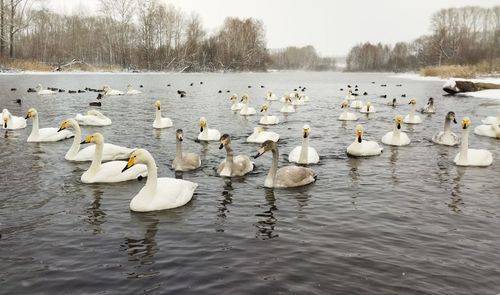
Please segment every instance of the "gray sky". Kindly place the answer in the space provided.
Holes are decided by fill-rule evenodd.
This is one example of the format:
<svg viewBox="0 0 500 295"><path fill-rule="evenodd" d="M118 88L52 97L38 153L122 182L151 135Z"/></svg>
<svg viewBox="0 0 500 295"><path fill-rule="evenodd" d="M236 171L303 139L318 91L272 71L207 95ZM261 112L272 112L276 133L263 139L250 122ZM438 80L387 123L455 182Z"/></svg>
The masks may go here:
<svg viewBox="0 0 500 295"><path fill-rule="evenodd" d="M228 16L239 17L254 17L263 21L266 28L267 44L269 48L279 48L289 46L313 45L321 55L346 55L350 48L360 42L366 41L388 43L392 44L398 41L409 41L429 32L430 16L436 11L442 8L472 5L489 7L500 4L500 0L365 0L345 0L341 1L333 0L252 0L248 1L230 0L159 0L167 3L171 3L187 13L194 11L200 15L209 33L215 31L223 22L224 18ZM71 13L83 8L88 12L93 13L98 9L98 0L45 0L45 6L60 12Z"/></svg>

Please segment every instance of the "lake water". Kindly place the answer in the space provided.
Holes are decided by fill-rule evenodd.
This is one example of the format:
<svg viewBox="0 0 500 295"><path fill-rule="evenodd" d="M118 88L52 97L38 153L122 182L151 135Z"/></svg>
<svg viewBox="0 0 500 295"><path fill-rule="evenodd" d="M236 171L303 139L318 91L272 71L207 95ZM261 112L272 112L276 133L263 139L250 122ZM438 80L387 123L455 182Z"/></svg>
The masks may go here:
<svg viewBox="0 0 500 295"><path fill-rule="evenodd" d="M175 177L170 165L175 153L175 129L182 128L185 134L184 149L201 154L202 167L181 177L199 184L192 201L182 208L150 213L134 213L129 210L129 202L145 183L137 181L113 184L82 184L79 178L91 163L70 163L63 158L72 140L54 143L26 143L31 127L16 131L3 132L0 141L0 293L5 294L166 294L500 294L500 141L471 134L482 117L496 114L500 100L443 96L442 82L402 80L385 74L362 74L283 72L279 73L206 74L96 74L0 75L0 108L8 108L13 114L24 116L31 106L38 110L41 127L58 127L63 120L88 110L95 93L68 94L40 97L25 90L38 84L66 89L101 88L105 83L123 91L127 84L144 85L141 96L106 97L100 110L114 121L110 127L82 127L84 136L96 131L103 132L106 142L149 150L156 160L159 176ZM280 95L303 85L311 101L286 117L279 113L279 102L271 105L271 113L280 116L281 123L268 129L279 133L280 165L288 164L285 155L302 142L302 125L311 125L311 144L320 154L320 164L312 166L319 176L316 183L302 188L270 190L262 187L272 160L270 154L256 159L256 169L244 178L229 180L219 177L214 169L225 156L216 143L202 144L195 141L199 131L198 118L207 117L209 127L231 135L236 154L254 155L258 145L244 142L260 119L258 115L245 118L230 112L229 93L248 93L253 107L261 104L266 91L271 90ZM392 127L395 114L405 115L410 111L409 99L415 97L420 109L430 95L435 98L437 114L423 116L423 124L403 127L413 142L407 147L384 147L383 155L362 159L347 157L345 149L355 138L356 124L364 124L365 138L379 141ZM494 157L493 165L486 168L457 168L452 161L459 148L434 145L429 139L442 128L445 114L454 110L459 121L465 116L471 117L470 147L490 149ZM359 114L359 122L337 122L346 84L357 84L361 93L366 92L378 112L367 116ZM153 130L155 99L161 99L163 116L173 119L174 128ZM394 109L384 104L396 96L401 104ZM187 97L181 98L176 93L178 89L187 91ZM22 98L22 106L13 101ZM460 135L459 124L453 130Z"/></svg>

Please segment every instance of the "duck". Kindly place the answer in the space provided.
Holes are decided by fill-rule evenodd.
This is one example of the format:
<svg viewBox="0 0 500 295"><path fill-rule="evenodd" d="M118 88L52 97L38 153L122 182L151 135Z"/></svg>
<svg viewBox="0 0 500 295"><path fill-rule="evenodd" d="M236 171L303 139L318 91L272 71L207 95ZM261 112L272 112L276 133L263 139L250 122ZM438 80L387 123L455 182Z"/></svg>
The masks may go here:
<svg viewBox="0 0 500 295"><path fill-rule="evenodd" d="M258 158L266 152L268 151L272 151L273 158L271 167L264 183L264 187L269 188L285 188L298 187L310 184L316 181L317 173L313 169L300 166L286 166L278 169L279 150L276 143L271 140L267 140L262 144L254 158Z"/></svg>
<svg viewBox="0 0 500 295"><path fill-rule="evenodd" d="M127 90L126 94L128 95L132 95L141 94L142 92L138 90L133 89L132 85L130 84L128 84L127 89Z"/></svg>
<svg viewBox="0 0 500 295"><path fill-rule="evenodd" d="M48 89L43 89L42 85L40 84L38 84L35 88L36 91L38 95L51 95L56 94L56 92Z"/></svg>
<svg viewBox="0 0 500 295"><path fill-rule="evenodd" d="M267 98L265 99L269 101L273 101L277 100L277 96L271 91L268 91L265 98Z"/></svg>
<svg viewBox="0 0 500 295"><path fill-rule="evenodd" d="M489 116L482 120L480 121L484 124L487 125L491 125L496 123L499 124L496 122L500 121L500 110L498 110L497 115L498 116Z"/></svg>
<svg viewBox="0 0 500 295"><path fill-rule="evenodd" d="M280 135L274 132L266 131L261 127L255 127L253 133L247 138L246 142L253 143L262 143L266 141L267 140L271 140L275 142L279 140Z"/></svg>
<svg viewBox="0 0 500 295"><path fill-rule="evenodd" d="M230 98L231 102L232 100L231 111L235 112L238 111L240 111L242 109L243 105L242 103L238 102L238 98L237 94L233 94Z"/></svg>
<svg viewBox="0 0 500 295"><path fill-rule="evenodd" d="M459 138L456 134L451 131L451 122L457 124L457 123L454 112L450 111L445 117L444 130L439 132L432 137L432 141L437 144L452 146L458 145L460 143L460 139Z"/></svg>
<svg viewBox="0 0 500 295"><path fill-rule="evenodd" d="M102 134L97 132L92 134L85 139L81 144L95 143L95 151L91 165L82 175L80 180L84 183L106 183L121 182L136 179L141 179L147 176L148 172L146 165L138 165L131 169L126 173L122 173L122 169L128 163L124 161L110 161L102 164L102 160L104 147L104 138Z"/></svg>
<svg viewBox="0 0 500 295"><path fill-rule="evenodd" d="M95 149L96 145L89 146L84 148L80 150L80 147L82 139L81 129L79 123L74 119L70 118L65 120L60 126L58 132L62 131L69 128L73 128L75 134L72 145L65 155L65 159L69 161L92 161L95 153ZM122 159L128 159L129 156L133 149L128 148L108 143L104 143L103 149L102 160L106 161Z"/></svg>
<svg viewBox="0 0 500 295"><path fill-rule="evenodd" d="M176 154L174 159L172 163L172 168L176 171L189 171L197 169L201 166L201 160L199 155L194 153L184 152L182 150L182 145L184 134L182 129L176 129Z"/></svg>
<svg viewBox="0 0 500 295"><path fill-rule="evenodd" d="M347 147L347 153L348 155L360 157L380 155L383 150L376 141L371 141L363 140L363 130L361 125L357 125L357 135L355 141Z"/></svg>
<svg viewBox="0 0 500 295"><path fill-rule="evenodd" d="M28 112L25 119L32 118L33 122L32 131L27 140L27 142L53 142L62 140L73 137L74 135L73 133L67 130L60 132L59 133L57 128L43 128L39 129L39 120L37 110L31 107Z"/></svg>
<svg viewBox="0 0 500 295"><path fill-rule="evenodd" d="M406 133L401 131L401 124L403 120L403 116L399 115L397 115L394 120L395 124L393 131L391 131L387 133L383 136L381 140L384 144L388 145L397 146L402 146L410 144L410 140L407 134Z"/></svg>
<svg viewBox="0 0 500 295"><path fill-rule="evenodd" d="M287 96L284 101L281 109L280 112L285 113L291 113L295 112L295 108L291 105L288 104L292 101L290 96Z"/></svg>
<svg viewBox="0 0 500 295"><path fill-rule="evenodd" d="M247 155L240 155L234 156L233 153L230 136L227 134L223 134L220 140L220 144L219 149L225 148L226 152L226 158L219 165L217 169L217 173L221 176L226 177L240 177L245 175L250 172L254 170L254 164Z"/></svg>
<svg viewBox="0 0 500 295"><path fill-rule="evenodd" d="M361 100L357 99L356 99L352 101L350 105L350 108L356 109L360 109L363 108L363 104Z"/></svg>
<svg viewBox="0 0 500 295"><path fill-rule="evenodd" d="M466 116L462 121L462 136L460 150L458 154L454 157L454 163L458 166L488 166L492 164L493 160L492 154L490 151L483 149L468 149L468 139L469 133L468 128L470 124L470 119Z"/></svg>
<svg viewBox="0 0 500 295"><path fill-rule="evenodd" d="M198 140L203 141L219 141L221 136L220 132L218 130L214 129L209 129L207 126L207 121L204 116L199 119L200 132L198 136Z"/></svg>
<svg viewBox="0 0 500 295"><path fill-rule="evenodd" d="M249 107L248 102L249 98L246 94L242 96L241 101L242 103L243 101L243 105L239 113L241 115L247 116L248 115L252 115L256 114L256 110L252 107Z"/></svg>
<svg viewBox="0 0 500 295"><path fill-rule="evenodd" d="M315 164L319 162L319 156L315 149L309 146L309 142L310 126L305 124L303 127L303 138L302 145L294 148L289 154L288 158L289 162L292 162L300 164Z"/></svg>
<svg viewBox="0 0 500 295"><path fill-rule="evenodd" d="M366 105L365 105L361 108L360 113L375 113L376 111L375 107L372 106L370 101L368 101Z"/></svg>
<svg viewBox="0 0 500 295"><path fill-rule="evenodd" d="M421 109L421 113L430 114L432 114L436 112L435 106L434 105L434 101L433 97L430 97L427 102L426 106Z"/></svg>
<svg viewBox="0 0 500 295"><path fill-rule="evenodd" d="M153 128L159 129L171 127L173 126L172 120L168 118L162 118L161 109L161 104L160 100L157 100L155 103L156 110L155 119L153 123Z"/></svg>
<svg viewBox="0 0 500 295"><path fill-rule="evenodd" d="M264 114L262 118L260 119L259 124L266 125L274 125L279 123L279 120L277 116L272 115L268 115L269 104L267 103L263 104L261 107L260 113L261 112Z"/></svg>
<svg viewBox="0 0 500 295"><path fill-rule="evenodd" d="M338 120L344 121L357 120L359 120L358 119L355 113L349 112L349 104L347 100L344 100L341 105L341 109L342 107L344 110L344 112L339 116Z"/></svg>
<svg viewBox="0 0 500 295"><path fill-rule="evenodd" d="M75 120L81 125L98 126L107 126L112 124L112 120L107 117L100 112L96 110L89 110L86 115L79 114L79 113L75 116Z"/></svg>
<svg viewBox="0 0 500 295"><path fill-rule="evenodd" d="M416 99L411 99L409 103L410 104L412 105L412 108L409 114L405 116L403 122L409 124L419 124L422 122L421 118L417 115L415 115L416 103Z"/></svg>
<svg viewBox="0 0 500 295"><path fill-rule="evenodd" d="M397 106L398 104L396 98L393 98L392 101L387 103L388 106L392 106L393 108Z"/></svg>
<svg viewBox="0 0 500 295"><path fill-rule="evenodd" d="M499 117L495 123L490 125L486 125L486 124L475 127L474 132L477 135L490 137L499 139L500 137L500 119Z"/></svg>
<svg viewBox="0 0 500 295"><path fill-rule="evenodd" d="M137 165L145 165L147 168L148 177L145 185L132 199L129 206L132 211L139 212L147 212L171 209L183 206L190 201L198 185L197 183L175 178L165 178L167 177L158 178L157 173L157 167L154 159L150 153L144 149L138 149L133 152L121 172L125 172Z"/></svg>
<svg viewBox="0 0 500 295"><path fill-rule="evenodd" d="M113 96L124 95L124 92L120 91L121 90L112 89L108 86L107 85L103 87L103 91L105 96Z"/></svg>
<svg viewBox="0 0 500 295"><path fill-rule="evenodd" d="M3 129L11 130L22 129L27 127L27 122L25 118L17 116L12 115L8 110L9 109L3 109L2 113L3 125L2 123Z"/></svg>

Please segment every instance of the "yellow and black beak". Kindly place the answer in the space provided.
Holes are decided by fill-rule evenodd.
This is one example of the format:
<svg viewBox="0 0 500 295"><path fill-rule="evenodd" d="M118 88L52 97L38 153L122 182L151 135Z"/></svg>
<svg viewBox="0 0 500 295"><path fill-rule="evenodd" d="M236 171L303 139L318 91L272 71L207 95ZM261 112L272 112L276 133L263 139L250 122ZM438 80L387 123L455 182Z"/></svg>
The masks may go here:
<svg viewBox="0 0 500 295"><path fill-rule="evenodd" d="M456 125L457 123L456 118L453 118L453 121Z"/></svg>
<svg viewBox="0 0 500 295"><path fill-rule="evenodd" d="M122 170L121 172L123 173L125 171L135 165L135 162L134 157L133 157L129 158L129 159L126 165Z"/></svg>
<svg viewBox="0 0 500 295"><path fill-rule="evenodd" d="M359 130L357 132L357 138L359 143L363 142L362 141L362 132L363 131Z"/></svg>
<svg viewBox="0 0 500 295"><path fill-rule="evenodd" d="M4 122L4 128L7 128L7 121L9 120L5 119L3 120Z"/></svg>
<svg viewBox="0 0 500 295"><path fill-rule="evenodd" d="M157 105L157 110L161 110L161 106L159 105Z"/></svg>
<svg viewBox="0 0 500 295"><path fill-rule="evenodd" d="M93 142L92 141L92 136L90 136L88 137L79 144L85 144Z"/></svg>
<svg viewBox="0 0 500 295"><path fill-rule="evenodd" d="M307 138L309 135L310 131L308 129L304 129L303 136L303 138Z"/></svg>
<svg viewBox="0 0 500 295"><path fill-rule="evenodd" d="M59 132L66 129L67 128L66 123L67 122L63 122L58 130L58 132Z"/></svg>
<svg viewBox="0 0 500 295"><path fill-rule="evenodd" d="M28 112L25 118L26 119L32 118L30 117L32 116L31 112Z"/></svg>
<svg viewBox="0 0 500 295"><path fill-rule="evenodd" d="M219 146L219 149L222 149L224 146L225 145L221 142Z"/></svg>
<svg viewBox="0 0 500 295"><path fill-rule="evenodd" d="M200 123L200 132L203 132L203 128L204 128L202 123L201 125Z"/></svg>

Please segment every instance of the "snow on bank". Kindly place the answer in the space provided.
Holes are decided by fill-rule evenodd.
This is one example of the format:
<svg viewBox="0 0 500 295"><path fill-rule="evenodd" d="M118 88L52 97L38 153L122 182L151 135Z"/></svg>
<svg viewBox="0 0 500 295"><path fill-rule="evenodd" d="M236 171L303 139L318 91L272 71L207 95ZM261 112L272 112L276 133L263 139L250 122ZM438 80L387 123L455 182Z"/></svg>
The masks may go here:
<svg viewBox="0 0 500 295"><path fill-rule="evenodd" d="M472 79L458 78L444 78L438 77L422 76L416 73L403 73L405 74L400 74L391 76L389 77L395 78L399 78L412 80L423 81L440 81L444 82L449 80L464 81L469 81L477 83L477 82L488 83L500 84L500 78L486 77L476 78Z"/></svg>
<svg viewBox="0 0 500 295"><path fill-rule="evenodd" d="M472 97L479 98L492 99L496 99L500 100L500 89L491 89L489 90L485 90L473 92L468 92L460 93L456 94L459 96Z"/></svg>

